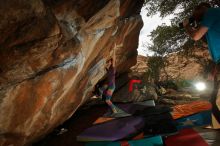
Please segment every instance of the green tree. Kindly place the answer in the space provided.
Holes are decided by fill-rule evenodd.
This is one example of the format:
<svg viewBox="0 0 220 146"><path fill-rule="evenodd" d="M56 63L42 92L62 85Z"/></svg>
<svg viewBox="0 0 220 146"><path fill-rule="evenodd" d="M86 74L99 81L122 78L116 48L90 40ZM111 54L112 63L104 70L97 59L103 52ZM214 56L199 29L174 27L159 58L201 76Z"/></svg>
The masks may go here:
<svg viewBox="0 0 220 146"><path fill-rule="evenodd" d="M153 45L148 45L147 47L148 49L153 51L158 55L162 56L166 54L182 50L189 52L195 47L202 47L203 42L201 41L195 42L190 39L185 33L185 31L178 26L179 22L182 22L185 18L190 17L195 6L202 2L208 2L213 6L217 7L220 6L220 1L218 0L192 0L188 1L184 0L145 0L145 4L148 11L146 15L151 16L157 13L159 13L162 18L174 13L174 17L171 21L171 25L169 26L163 24L159 26L154 30L151 32L150 36L153 43Z"/></svg>
<svg viewBox="0 0 220 146"><path fill-rule="evenodd" d="M158 82L160 78L160 73L163 68L164 70L165 64L166 61L164 59L166 58L159 56L151 56L153 57L149 57L149 59L147 63L148 69L145 75L146 79L148 80L146 81L153 82Z"/></svg>

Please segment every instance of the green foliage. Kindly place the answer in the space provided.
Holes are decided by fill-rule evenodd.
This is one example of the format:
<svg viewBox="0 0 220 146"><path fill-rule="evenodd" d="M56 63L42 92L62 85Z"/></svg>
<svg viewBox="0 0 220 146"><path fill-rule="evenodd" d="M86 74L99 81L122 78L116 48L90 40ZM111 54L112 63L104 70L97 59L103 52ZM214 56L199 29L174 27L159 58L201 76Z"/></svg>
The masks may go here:
<svg viewBox="0 0 220 146"><path fill-rule="evenodd" d="M164 83L161 85L167 89L172 89L177 90L178 88L178 87L175 82L176 81L170 80L165 81L161 82Z"/></svg>
<svg viewBox="0 0 220 146"><path fill-rule="evenodd" d="M180 88L191 87L192 85L192 81L186 80L176 80L175 83L179 89Z"/></svg>
<svg viewBox="0 0 220 146"><path fill-rule="evenodd" d="M151 32L150 36L153 43L153 45L148 45L147 48L152 51L156 52L156 54L162 56L166 54L182 50L187 51L189 51L195 47L202 47L202 43L201 41L195 42L193 41L186 35L184 30L179 28L178 24L191 15L193 10L195 6L202 2L208 2L214 6L220 6L220 4L219 0L192 0L188 1L184 0L145 0L146 10L147 8L148 12L146 15L151 16L157 13L159 13L161 17L164 17L171 14L175 13L174 17L171 21L171 26L166 26L168 25L163 24Z"/></svg>
<svg viewBox="0 0 220 146"><path fill-rule="evenodd" d="M176 9L183 10L179 12L178 11L177 16L189 16L193 9L198 3L205 2L209 2L211 5L216 6L220 6L220 1L218 0L145 0L146 9L148 10L147 16L151 16L159 12L160 16L163 17L167 16L168 15L173 14ZM181 17L180 19L183 18L185 17Z"/></svg>
<svg viewBox="0 0 220 146"><path fill-rule="evenodd" d="M160 81L159 80L161 69L165 67L164 58L160 56L153 56L151 57L150 57L147 63L148 69L145 75L147 81L154 82Z"/></svg>
<svg viewBox="0 0 220 146"><path fill-rule="evenodd" d="M169 53L174 52L177 50L178 50L184 46L184 44L187 44L191 42L188 36L186 36L183 32L183 30L181 30L176 26L175 25L171 26L167 26L163 24L162 26L158 26L156 29L151 32L151 39L153 43L153 45L149 46L148 45L148 49L153 51L157 53L157 54L162 56L165 54ZM188 42L186 43L181 43L183 42Z"/></svg>
<svg viewBox="0 0 220 146"><path fill-rule="evenodd" d="M151 32L150 36L153 43L153 45L146 45L146 46L149 50L154 51L156 56L150 57L150 58L148 62L148 69L146 73L146 79L149 81L155 81L157 82L159 80L160 74L161 69L164 69L166 63L165 62L165 58L162 58L167 54L180 51L184 53L181 54L189 55L193 55L191 50L198 46L200 49L203 45L202 41L199 41L195 42L189 38L186 34L184 29L179 28L179 22L181 22L186 18L190 17L195 6L202 2L208 2L213 6L220 6L220 1L218 0L192 0L188 1L184 0L145 0L145 5L147 10L148 10L146 15L151 16L157 13L159 13L161 17L166 17L167 15L174 14L174 18L171 19L171 25L169 26L163 24ZM184 83L186 82L180 82L179 85L182 86L187 86L189 85Z"/></svg>

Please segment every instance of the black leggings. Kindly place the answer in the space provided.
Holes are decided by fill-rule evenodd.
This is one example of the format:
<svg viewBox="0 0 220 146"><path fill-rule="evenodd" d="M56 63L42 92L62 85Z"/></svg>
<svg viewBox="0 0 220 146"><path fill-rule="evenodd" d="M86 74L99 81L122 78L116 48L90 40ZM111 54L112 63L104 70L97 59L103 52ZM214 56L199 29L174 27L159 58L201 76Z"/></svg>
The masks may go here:
<svg viewBox="0 0 220 146"><path fill-rule="evenodd" d="M214 89L212 93L210 101L212 105L212 112L218 122L220 123L220 109L219 111L218 107L216 103L218 92L220 83L219 82L217 79L217 76L215 76L214 79Z"/></svg>

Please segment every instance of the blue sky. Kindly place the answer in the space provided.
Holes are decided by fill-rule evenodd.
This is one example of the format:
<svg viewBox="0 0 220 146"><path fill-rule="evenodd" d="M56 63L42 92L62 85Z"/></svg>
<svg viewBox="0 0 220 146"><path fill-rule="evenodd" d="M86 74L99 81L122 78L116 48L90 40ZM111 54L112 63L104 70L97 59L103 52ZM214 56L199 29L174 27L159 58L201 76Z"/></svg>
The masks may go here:
<svg viewBox="0 0 220 146"><path fill-rule="evenodd" d="M146 16L147 12L144 6L141 11L141 15L144 22L144 25L140 33L139 40L138 54L140 55L144 55L144 56L148 55L152 55L153 53L146 49L143 45L143 43L146 44L152 44L151 40L150 42L150 37L148 37L148 36L152 30L156 29L157 26L163 23L168 24L166 25L170 25L170 19L174 16L172 15L168 16L162 19L159 16L159 14L157 14L151 17L148 17Z"/></svg>

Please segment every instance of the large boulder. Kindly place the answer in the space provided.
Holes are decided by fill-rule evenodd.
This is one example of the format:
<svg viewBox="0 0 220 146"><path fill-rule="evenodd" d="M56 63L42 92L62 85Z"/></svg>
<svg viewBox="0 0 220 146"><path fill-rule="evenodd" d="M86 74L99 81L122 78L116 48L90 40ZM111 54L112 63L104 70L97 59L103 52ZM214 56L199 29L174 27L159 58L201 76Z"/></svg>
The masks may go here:
<svg viewBox="0 0 220 146"><path fill-rule="evenodd" d="M143 2L142 0L137 1L131 0L92 0L88 1L84 0L21 0L13 0L9 1L0 1L0 106L0 146L14 145L18 146L28 144L33 142L50 132L54 128L72 116L79 106L88 100L95 85L106 73L104 68L107 58L111 57L113 47L117 44L116 52L117 72L122 73L127 72L136 62L138 39L139 33L143 23L140 15L139 15Z"/></svg>

